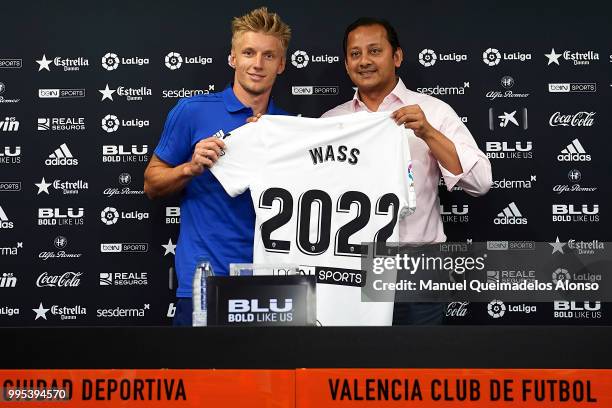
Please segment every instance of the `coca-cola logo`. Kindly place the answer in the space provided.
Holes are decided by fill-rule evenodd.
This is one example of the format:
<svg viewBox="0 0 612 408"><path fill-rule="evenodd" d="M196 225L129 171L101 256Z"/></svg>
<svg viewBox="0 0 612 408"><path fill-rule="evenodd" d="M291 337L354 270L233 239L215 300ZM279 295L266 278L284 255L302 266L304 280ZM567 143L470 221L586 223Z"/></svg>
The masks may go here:
<svg viewBox="0 0 612 408"><path fill-rule="evenodd" d="M455 317L464 317L466 316L468 311L467 306L470 302L452 302L447 305L446 312L446 316Z"/></svg>
<svg viewBox="0 0 612 408"><path fill-rule="evenodd" d="M589 127L593 125L596 112L591 112L581 111L574 114L561 114L560 112L556 112L550 117L549 122L550 126L560 126L583 127Z"/></svg>
<svg viewBox="0 0 612 408"><path fill-rule="evenodd" d="M76 287L80 285L80 276L83 274L80 272L66 272L60 275L51 275L44 271L37 279L36 283L37 287Z"/></svg>

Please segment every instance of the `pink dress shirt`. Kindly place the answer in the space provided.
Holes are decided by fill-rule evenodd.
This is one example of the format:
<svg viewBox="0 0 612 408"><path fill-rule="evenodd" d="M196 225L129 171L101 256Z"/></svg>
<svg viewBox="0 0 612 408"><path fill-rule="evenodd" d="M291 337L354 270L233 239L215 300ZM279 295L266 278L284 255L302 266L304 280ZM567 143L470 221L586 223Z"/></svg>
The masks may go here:
<svg viewBox="0 0 612 408"><path fill-rule="evenodd" d="M441 218L438 191L440 176L442 176L449 191L457 184L467 193L473 196L483 195L490 189L492 182L491 166L487 157L478 147L472 135L451 107L439 99L407 89L401 78L391 93L385 97L378 110L392 112L406 105L419 105L431 125L454 143L463 170L462 174L454 175L446 169L435 159L426 143L412 133L409 140L415 181L416 201L416 212L401 220L399 234L401 242L420 243L444 242L446 239ZM357 91L352 100L338 106L324 113L322 117L337 116L362 111L370 111L359 98Z"/></svg>

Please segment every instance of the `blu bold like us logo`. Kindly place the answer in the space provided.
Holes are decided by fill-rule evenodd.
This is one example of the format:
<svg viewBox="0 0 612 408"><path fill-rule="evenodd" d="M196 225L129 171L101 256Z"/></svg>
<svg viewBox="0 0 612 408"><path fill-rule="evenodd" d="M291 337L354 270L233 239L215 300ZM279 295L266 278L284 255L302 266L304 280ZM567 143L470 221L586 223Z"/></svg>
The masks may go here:
<svg viewBox="0 0 612 408"><path fill-rule="evenodd" d="M293 320L293 299L284 299L283 307L279 306L279 300L275 298L271 298L266 306L260 305L261 299L228 299L228 322L289 322Z"/></svg>
<svg viewBox="0 0 612 408"><path fill-rule="evenodd" d="M21 163L21 146L2 146L0 149L0 164L17 164Z"/></svg>
<svg viewBox="0 0 612 408"><path fill-rule="evenodd" d="M486 153L488 158L493 159L532 159L532 141L517 141L513 143L507 142L491 141L493 142L486 142Z"/></svg>
<svg viewBox="0 0 612 408"><path fill-rule="evenodd" d="M442 217L442 222L464 223L469 221L469 207L467 204L459 205L455 204L451 205L446 204L440 204L440 213Z"/></svg>
<svg viewBox="0 0 612 408"><path fill-rule="evenodd" d="M148 161L148 145L102 145L102 161L106 163L107 162L123 163L130 162L144 162Z"/></svg>
<svg viewBox="0 0 612 408"><path fill-rule="evenodd" d="M552 218L553 222L599 222L599 205L597 204L590 205L586 204L579 205L569 204L552 204Z"/></svg>
<svg viewBox="0 0 612 408"><path fill-rule="evenodd" d="M166 224L180 224L180 207L166 207Z"/></svg>
<svg viewBox="0 0 612 408"><path fill-rule="evenodd" d="M76 226L84 224L84 208L68 208L65 210L58 208L38 208L38 225L45 226Z"/></svg>

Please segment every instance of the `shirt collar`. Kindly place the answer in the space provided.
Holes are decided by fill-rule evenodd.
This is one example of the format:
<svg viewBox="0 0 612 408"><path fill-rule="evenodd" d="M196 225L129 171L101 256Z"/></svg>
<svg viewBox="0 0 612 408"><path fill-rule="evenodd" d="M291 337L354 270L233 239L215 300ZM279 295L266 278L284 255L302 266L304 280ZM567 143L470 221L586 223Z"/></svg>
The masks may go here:
<svg viewBox="0 0 612 408"><path fill-rule="evenodd" d="M409 91L404 84L401 78L398 78L398 82L392 91L385 98L386 101L389 98L395 98L400 100L404 106L409 104ZM351 108L356 112L360 104L363 104L359 97L359 92L357 89L353 97Z"/></svg>
<svg viewBox="0 0 612 408"><path fill-rule="evenodd" d="M239 101L234 92L232 84L230 84L222 91L222 95L225 106L228 111L233 113L245 109L249 109Z"/></svg>
<svg viewBox="0 0 612 408"><path fill-rule="evenodd" d="M249 110L250 108L244 105L236 96L233 90L233 84L230 83L222 92L222 96L226 109L230 112L234 113L243 110ZM274 103L272 98L269 99L267 110L267 114L278 114L278 109Z"/></svg>

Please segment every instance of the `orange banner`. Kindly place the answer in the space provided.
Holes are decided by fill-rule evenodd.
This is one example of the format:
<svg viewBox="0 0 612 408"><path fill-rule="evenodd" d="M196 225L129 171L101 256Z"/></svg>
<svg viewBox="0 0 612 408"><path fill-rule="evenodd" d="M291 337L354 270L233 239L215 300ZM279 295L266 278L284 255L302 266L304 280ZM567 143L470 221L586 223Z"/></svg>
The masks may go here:
<svg viewBox="0 0 612 408"><path fill-rule="evenodd" d="M306 369L296 371L296 406L301 408L312 407L361 407L366 406L387 407L406 406L422 408L435 407L524 407L612 407L612 370L526 369Z"/></svg>
<svg viewBox="0 0 612 408"><path fill-rule="evenodd" d="M125 407L129 406L152 407L259 407L273 408L292 407L302 408L311 407L394 406L427 407L572 407L612 407L612 370L578 369L309 369L287 370L129 370L0 370L0 405L48 407Z"/></svg>
<svg viewBox="0 0 612 408"><path fill-rule="evenodd" d="M129 406L152 407L245 407L280 408L295 406L295 370L0 370L0 405L11 404L10 406L41 407L49 408L56 407L125 407Z"/></svg>

